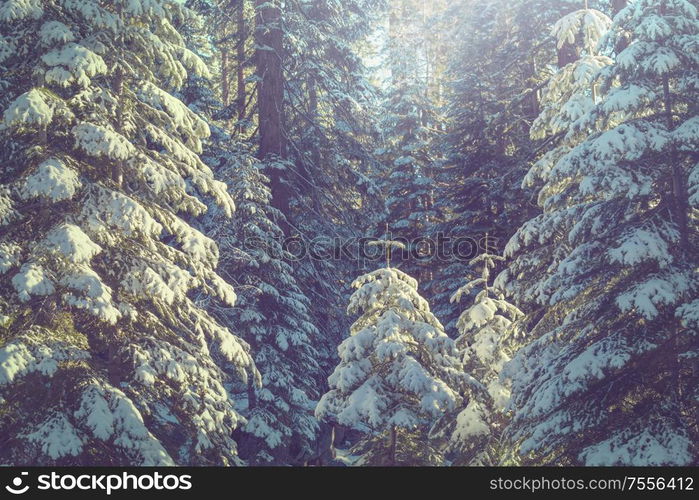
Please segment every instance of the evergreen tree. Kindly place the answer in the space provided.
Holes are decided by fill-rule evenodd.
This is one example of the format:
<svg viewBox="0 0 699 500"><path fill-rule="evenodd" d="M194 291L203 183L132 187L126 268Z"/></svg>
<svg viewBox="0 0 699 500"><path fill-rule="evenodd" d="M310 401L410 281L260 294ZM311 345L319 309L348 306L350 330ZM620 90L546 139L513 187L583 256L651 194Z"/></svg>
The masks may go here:
<svg viewBox="0 0 699 500"><path fill-rule="evenodd" d="M690 464L696 462L696 371L692 365L698 345L694 322L698 282L696 254L688 250L697 237L697 224L688 205L687 181L696 162L696 96L697 62L692 49L699 33L696 4L685 0L636 0L620 11L614 20L606 46L623 47L612 64L599 71L600 90L588 88L585 93L598 99L592 108L574 121L566 135L576 145L536 173L544 182L538 198L545 213L524 225L508 245L507 254L514 257L509 269L497 279L521 302L538 304L543 308L531 333L531 343L520 350L506 368L513 378L513 419L509 435L527 459L549 464L628 465Z"/></svg>
<svg viewBox="0 0 699 500"><path fill-rule="evenodd" d="M695 0L298 0L0 0L0 463L16 465L330 465L336 457L360 465L685 465L699 462L699 238L699 3ZM383 233L386 268L367 272L366 236Z"/></svg>
<svg viewBox="0 0 699 500"><path fill-rule="evenodd" d="M222 122L214 118L226 115L225 106L218 99L209 80L198 77L190 78L183 92L185 101L208 120L212 134L205 143L202 158L229 186L229 191L237 206L235 219L228 220L225 213L211 202L207 216L203 218L202 231L218 243L221 252L220 271L228 281L236 284L238 299L234 307L216 300L204 299L205 305L220 322L234 330L250 344L261 376L261 386L256 386L251 378L247 387L231 386L230 390L237 399L244 393L247 397L243 412L248 421L237 434L241 456L251 465L290 464L303 465L303 459L314 455L317 426L313 413L319 390L312 375L319 372L316 352L312 345L313 340L319 335L308 314L309 301L298 288L291 265L291 256L283 248L284 235L278 223L284 221L284 215L271 206L271 194L267 179L261 171L263 164L253 156L245 144L222 128ZM198 53L215 53L201 27L188 26L188 37Z"/></svg>
<svg viewBox="0 0 699 500"><path fill-rule="evenodd" d="M401 267L421 280L429 280L434 262L430 254L434 249L427 245L426 238L431 233L430 228L437 220L438 215L434 210L434 176L440 160L434 145L443 125L440 109L442 94L441 90L444 67L443 55L444 41L435 37L441 27L441 15L446 7L442 1L428 3L411 0L392 1L388 10L388 36L385 59L391 75L387 75L387 87L381 123L383 139L379 153L386 166L381 185L385 203L385 219L377 222L383 224L387 222L391 237L397 237L409 244Z"/></svg>
<svg viewBox="0 0 699 500"><path fill-rule="evenodd" d="M454 20L447 37L452 39L445 89L446 132L435 146L444 159L435 176L436 187L434 209L438 222L433 231L455 238L471 237L481 243L472 249L471 257L484 250L482 234L488 232L492 248L500 250L521 225L538 213L536 201L522 183L532 161L549 149L553 138L530 137L530 130L543 105L542 92L557 65L565 66L572 49L567 40L557 48L557 40L549 31L562 16L585 6L580 0L539 1L462 0L452 2L445 16ZM460 311L448 301L461 278L469 273L466 259L451 259L447 266L434 266L434 279L427 285L435 311L449 332L453 330ZM590 0L590 7L607 5Z"/></svg>
<svg viewBox="0 0 699 500"><path fill-rule="evenodd" d="M329 379L331 389L321 399L315 412L319 419L330 418L340 424L367 432L372 437L388 437L388 445L381 439L367 459L369 463L386 465L415 464L424 451L417 450L411 441L415 435L426 434L426 429L443 413L454 408L461 401L460 390L469 378L461 371L453 341L446 336L440 323L430 312L428 303L417 293L417 281L399 270L388 267L360 276L352 285L357 291L351 296L348 313L361 315L351 327L351 336L338 347L341 361Z"/></svg>
<svg viewBox="0 0 699 500"><path fill-rule="evenodd" d="M592 9L580 9L564 16L552 26L552 35L556 38L558 50L573 44L580 44L575 50L576 56L563 66L558 68L549 78L541 99L539 116L535 119L529 132L533 139L547 140L547 150L537 162L525 178L525 186L535 186L540 172L545 176L555 162L585 138L584 134L567 134L571 127L575 127L578 120L583 119L595 104L598 84L596 80L600 70L614 61L608 57L597 52L600 41L607 32L612 22L603 12Z"/></svg>
<svg viewBox="0 0 699 500"><path fill-rule="evenodd" d="M510 397L509 384L500 376L504 365L509 361L519 339L513 339L513 321L519 319L522 315L518 308L506 301L501 292L490 284L490 276L498 261L504 261L503 257L491 254L486 252L471 260L470 267L482 266L480 277L467 283L452 296L452 302L460 302L464 296L469 296L475 291L479 290L472 305L461 313L457 323L459 334L456 343L465 371L473 376L486 387L488 397L472 397L465 408L457 415L449 447L457 453L456 462L473 465L497 465L500 459L499 440L505 420L504 414Z"/></svg>
<svg viewBox="0 0 699 500"><path fill-rule="evenodd" d="M236 331L251 344L256 364L262 376L262 388L256 388L251 384L248 389L248 422L242 431L258 439L247 440L240 453L248 455L251 464L302 464L301 458L311 456L318 426L313 415L314 401L319 395L315 379L307 375L318 372L317 354L311 343L319 333L311 322L308 313L308 300L300 291L295 281L287 252L282 247L282 232L276 221L284 216L270 206L270 192L259 164L251 155L242 155L219 171L221 176L231 181L231 194L237 202L236 219L229 225L222 224L221 215L213 217L206 226L227 252L221 263L221 269L239 288L239 300L236 307L219 309L218 315L224 324L235 325Z"/></svg>
<svg viewBox="0 0 699 500"><path fill-rule="evenodd" d="M463 311L457 324L460 334L456 341L457 347L462 355L465 369L485 385L497 408L504 410L509 399L509 391L499 376L504 364L510 360L510 356L507 337L513 322L522 316L522 312L515 306L506 301L501 292L490 284L490 275L497 261L504 261L503 257L492 255L486 252L470 261L471 266L482 266L481 277L469 282L458 290L452 298L452 302L459 302L462 297L481 287L472 306Z"/></svg>
<svg viewBox="0 0 699 500"><path fill-rule="evenodd" d="M529 140L528 130L538 102L537 87L542 83L532 75L531 64L548 64L539 47L547 45L547 40L533 28L546 20L548 11L560 8L560 2L546 2L546 6L524 2L462 0L451 3L444 16L452 21L445 38L452 40L445 74L443 115L445 131L432 146L442 158L434 174L435 189L433 210L437 223L431 227L431 236L440 233L453 239L468 237L473 239L472 248L462 245L460 256L450 258L447 263L433 267L433 278L427 285L435 311L449 332L455 331L460 310L448 301L463 277L471 273L467 261L484 250L482 236L487 232L491 235L490 242L495 249L499 248L536 209L520 186L528 160L538 146Z"/></svg>
<svg viewBox="0 0 699 500"><path fill-rule="evenodd" d="M2 462L15 464L152 465L237 463L236 446L230 435L240 419L224 386L227 378L216 359L224 359L241 380L254 369L248 346L193 302L190 295L195 289L233 305L234 289L215 273L219 252L214 242L184 222L184 214L201 215L207 208L198 198L211 195L229 217L234 205L224 186L198 156L209 130L205 122L169 93L182 86L188 74L207 72L200 59L187 49L172 23L186 22L192 13L172 1L8 0L0 3L0 62L7 85L0 102L5 112L0 126L3 226L0 248L3 325L0 334L0 433L6 437L0 449Z"/></svg>
<svg viewBox="0 0 699 500"><path fill-rule="evenodd" d="M349 325L344 312L351 281L360 271L360 263L338 251L334 243L358 239L368 234L374 219L372 214L381 210L375 176L377 162L374 152L376 139L379 134L376 117L379 111L375 88L368 78L364 60L360 53L364 39L371 33L384 0L350 0L341 2L311 0L304 2L286 2L283 10L285 78L285 135L287 154L283 169L267 170L268 177L279 172L290 192L290 210L284 213L292 227L290 235L314 244L318 259L310 256L294 264L299 287L310 300L311 316L320 333L314 343L323 371L318 381L324 385L336 362L336 349Z"/></svg>

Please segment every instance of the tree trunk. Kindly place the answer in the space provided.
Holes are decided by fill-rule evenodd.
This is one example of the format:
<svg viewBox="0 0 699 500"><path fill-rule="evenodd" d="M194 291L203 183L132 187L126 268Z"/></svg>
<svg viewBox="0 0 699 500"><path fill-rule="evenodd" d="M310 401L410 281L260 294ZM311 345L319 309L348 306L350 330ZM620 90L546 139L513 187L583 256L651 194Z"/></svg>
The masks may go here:
<svg viewBox="0 0 699 500"><path fill-rule="evenodd" d="M48 143L48 135L47 128L46 126L42 126L39 130L38 137L38 141L41 145L46 146Z"/></svg>
<svg viewBox="0 0 699 500"><path fill-rule="evenodd" d="M318 95L316 86L315 77L311 75L309 76L307 81L309 101L309 114L311 119L317 120L318 108ZM312 146L311 156L313 164L315 167L319 166L321 156L317 144L314 142Z"/></svg>
<svg viewBox="0 0 699 500"><path fill-rule="evenodd" d="M612 0L612 10L613 16L616 16L621 10L625 8L628 2L628 0Z"/></svg>
<svg viewBox="0 0 699 500"><path fill-rule="evenodd" d="M119 66L116 70L114 75L113 90L118 103L116 121L116 128L118 133L123 133L124 125L124 113L125 103L123 102L123 98L125 79L125 74L123 68ZM111 174L112 180L120 189L123 183L124 165L122 160L116 160L112 165L112 170Z"/></svg>
<svg viewBox="0 0 699 500"><path fill-rule="evenodd" d="M407 70L404 63L406 56L403 50L405 49L402 30L403 23L407 16L407 7L405 0L398 0L390 4L388 38L389 36L389 51L392 86L397 87L404 83L407 78Z"/></svg>
<svg viewBox="0 0 699 500"><path fill-rule="evenodd" d="M228 106L230 101L230 92L229 69L229 59L228 52L227 48L223 47L221 49L220 69L221 73L221 90L222 102L224 106Z"/></svg>
<svg viewBox="0 0 699 500"><path fill-rule="evenodd" d="M396 466L397 462L396 456L397 444L397 431L396 426L391 426L390 436L389 459L389 465Z"/></svg>
<svg viewBox="0 0 699 500"><path fill-rule="evenodd" d="M688 206L686 184L684 181L684 177L675 148L673 146L669 156L671 167L673 205L674 217L679 229L680 235L680 248L685 252L689 250ZM674 130L674 123L672 101L668 76L664 76L663 81L664 103L666 118L666 124L668 131Z"/></svg>
<svg viewBox="0 0 699 500"><path fill-rule="evenodd" d="M559 68L562 68L567 65L576 62L580 57L580 51L579 47L574 44L566 42L558 51L557 56L557 63Z"/></svg>
<svg viewBox="0 0 699 500"><path fill-rule="evenodd" d="M281 0L256 0L256 7L257 73L259 80L258 100L259 144L258 157L263 160L271 158L286 159L286 144L283 127L284 119L283 38ZM290 196L289 187L285 184L286 169L272 167L267 169L267 174L270 178L272 194L272 205L288 217L290 212ZM279 223L286 235L290 233L288 225Z"/></svg>
<svg viewBox="0 0 699 500"><path fill-rule="evenodd" d="M671 166L672 192L672 201L673 217L678 225L680 236L680 251L689 252L688 204L687 195L683 174L674 144L669 154L669 159ZM681 347L678 337L680 328L676 325L673 332L673 379L673 383L678 402L682 399L681 382L681 370L680 355ZM672 131L674 127L674 121L669 78L666 74L663 78L663 91L664 109L666 117L666 124L668 131Z"/></svg>
<svg viewBox="0 0 699 500"><path fill-rule="evenodd" d="M246 116L246 94L245 77L244 73L245 67L246 49L247 35L245 21L245 0L240 0L237 15L237 31L238 35L237 56L237 87L236 106L238 123L237 132L242 134L243 128L242 123Z"/></svg>
<svg viewBox="0 0 699 500"><path fill-rule="evenodd" d="M251 410L257 407L257 400L254 381L253 377L248 377L247 391L248 393L248 409Z"/></svg>
<svg viewBox="0 0 699 500"><path fill-rule="evenodd" d="M524 124L525 129L524 131L528 136L529 130L529 124L535 120L540 114L540 97L538 89L533 88L537 86L537 78L539 71L535 61L532 61L527 67L525 76L525 81L533 89L526 98L524 104L524 112L528 122ZM507 142L503 136L501 152L504 154L507 146ZM559 54L559 64L560 62L560 52Z"/></svg>
<svg viewBox="0 0 699 500"><path fill-rule="evenodd" d="M315 77L311 74L307 80L309 100L309 115L312 120L318 120L318 92ZM309 180L313 177L314 171L318 171L321 165L322 159L321 151L317 142L313 141L311 144L311 164L310 168L303 166L304 174ZM312 199L314 209L317 213L321 213L322 209L318 190L314 189L309 189L309 193Z"/></svg>

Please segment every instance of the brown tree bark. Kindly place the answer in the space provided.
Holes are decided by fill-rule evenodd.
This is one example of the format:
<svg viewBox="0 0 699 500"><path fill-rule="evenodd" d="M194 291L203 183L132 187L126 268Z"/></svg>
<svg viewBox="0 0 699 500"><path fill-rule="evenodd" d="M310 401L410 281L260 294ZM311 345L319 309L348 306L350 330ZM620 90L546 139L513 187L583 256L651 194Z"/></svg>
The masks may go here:
<svg viewBox="0 0 699 500"><path fill-rule="evenodd" d="M396 426L392 426L390 432L390 436L389 459L389 464L392 466L396 466L397 462L396 456L397 446L397 431Z"/></svg>
<svg viewBox="0 0 699 500"><path fill-rule="evenodd" d="M576 61L580 58L580 52L579 47L574 44L566 43L558 50L557 59L558 67L561 68L567 65Z"/></svg>
<svg viewBox="0 0 699 500"><path fill-rule="evenodd" d="M237 13L237 25L238 41L236 57L237 83L236 109L238 122L242 123L246 116L246 94L245 77L246 49L247 35L245 19L245 8L246 4L245 0L240 0ZM237 132L241 133L243 127L239 125Z"/></svg>
<svg viewBox="0 0 699 500"><path fill-rule="evenodd" d="M248 379L247 389L248 395L248 408L251 410L257 407L257 398L255 384L254 380L251 375Z"/></svg>
<svg viewBox="0 0 699 500"><path fill-rule="evenodd" d="M259 139L258 157L262 160L273 158L286 159L287 153L284 132L284 94L282 17L281 0L256 0L256 33L257 49L256 53L257 73L259 81L257 107L258 111ZM290 210L290 194L288 185L284 182L286 177L286 169L272 167L267 169L267 174L270 178L272 194L272 205L288 217ZM289 235L289 227L285 224L280 224L285 233Z"/></svg>
<svg viewBox="0 0 699 500"><path fill-rule="evenodd" d="M228 106L230 101L230 89L229 66L229 59L228 50L226 47L222 47L221 50L220 66L221 76L221 91L222 101L224 106Z"/></svg>
<svg viewBox="0 0 699 500"><path fill-rule="evenodd" d="M538 117L541 111L540 106L540 93L538 89L533 89L526 98L524 104L524 112L528 122L531 123ZM525 77L525 81L529 82L531 85L535 85L539 70L535 60L529 64L527 69L528 73ZM506 147L506 141L501 141L503 144L502 153L504 154ZM528 130L529 124L524 124L527 128L526 132L528 135ZM559 54L559 63L561 62L560 57L560 51Z"/></svg>

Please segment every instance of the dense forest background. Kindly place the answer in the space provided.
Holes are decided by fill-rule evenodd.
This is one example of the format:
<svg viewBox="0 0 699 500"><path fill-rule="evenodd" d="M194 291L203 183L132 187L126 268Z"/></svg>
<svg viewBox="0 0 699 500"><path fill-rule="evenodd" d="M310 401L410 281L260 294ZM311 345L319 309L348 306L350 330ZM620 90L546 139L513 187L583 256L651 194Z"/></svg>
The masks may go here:
<svg viewBox="0 0 699 500"><path fill-rule="evenodd" d="M696 465L699 459L699 3L695 0L0 0L0 464L19 465Z"/></svg>

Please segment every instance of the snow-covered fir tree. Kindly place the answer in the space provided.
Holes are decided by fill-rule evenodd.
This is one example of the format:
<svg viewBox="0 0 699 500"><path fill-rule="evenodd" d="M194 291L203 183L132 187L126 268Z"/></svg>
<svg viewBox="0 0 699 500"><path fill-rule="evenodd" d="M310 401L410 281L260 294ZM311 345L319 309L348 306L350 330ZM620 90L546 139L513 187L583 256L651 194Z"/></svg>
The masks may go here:
<svg viewBox="0 0 699 500"><path fill-rule="evenodd" d="M303 2L283 2L285 86L285 139L287 146L287 162L282 170L268 169L265 173L281 172L290 193L290 210L283 213L293 227L292 233L306 241L315 241L321 254L332 255L335 250L329 242L333 239L350 240L364 236L375 218L367 213L379 212L381 203L373 173L378 166L374 153L376 138L379 134L377 115L380 111L374 86L369 80L365 60L360 52L361 43L374 28L378 11L386 0L308 0ZM323 374L319 382L323 385L336 363L336 348L350 324L344 313L352 279L361 272L358 260L342 258L307 258L294 264L296 279L302 291L310 300L310 314L320 333L313 343L318 351Z"/></svg>
<svg viewBox="0 0 699 500"><path fill-rule="evenodd" d="M401 268L421 280L428 280L431 276L429 267L435 263L429 256L430 247L420 244L419 238L428 236L428 228L436 221L437 215L433 210L434 200L434 184L433 173L439 160L437 149L432 147L441 125L439 110L441 96L442 44L435 40L439 15L445 9L443 0L426 3L412 0L397 0L388 4L388 23L385 61L390 73L387 78L390 83L382 107L381 127L383 140L382 147L377 151L386 165L385 177L381 185L385 206L385 220L380 221L381 227L388 220L391 236L409 242Z"/></svg>
<svg viewBox="0 0 699 500"><path fill-rule="evenodd" d="M610 18L598 10L586 8L569 13L560 19L552 26L551 33L556 41L556 47L560 51L568 47L575 47L574 54L566 59L567 63L554 69L540 99L540 113L534 121L530 130L531 138L538 140L547 140L550 145L543 156L529 172L523 181L527 187L535 186L541 174L544 178L553 164L573 147L586 138L584 133L567 133L591 110L595 103L598 85L597 78L601 69L612 63L610 57L600 54L598 48L601 40L606 34L612 22Z"/></svg>
<svg viewBox="0 0 699 500"><path fill-rule="evenodd" d="M462 312L457 322L459 334L456 343L465 371L473 376L486 387L488 397L481 397L483 393L475 393L466 406L456 417L450 445L457 455L456 461L466 465L498 465L498 441L505 420L503 414L509 401L509 383L501 377L502 368L510 360L513 349L519 339L511 339L513 323L523 315L519 309L505 299L501 291L491 285L491 273L504 258L490 253L485 252L470 261L470 267L481 267L480 277L470 281L459 289L452 297L452 302L459 303L463 297L470 297L473 293L477 293L473 304Z"/></svg>
<svg viewBox="0 0 699 500"><path fill-rule="evenodd" d="M480 277L470 281L456 291L450 300L454 303L460 303L464 297L470 297L475 291L476 295L472 305L464 310L457 321L458 336L456 344L467 371L475 376L488 387L488 391L498 407L504 408L509 397L509 392L500 379L499 372L510 357L504 348L506 334L512 322L522 314L516 307L505 300L501 292L490 284L491 274L497 263L505 260L503 257L486 252L469 261L469 265L474 268L481 267Z"/></svg>
<svg viewBox="0 0 699 500"><path fill-rule="evenodd" d="M234 289L215 273L219 254L216 244L186 223L183 217L200 215L207 209L199 197L212 196L228 217L235 208L225 186L198 157L209 130L206 123L171 94L192 73L207 73L202 61L186 48L173 24L189 22L191 13L175 2L154 0L105 1L93 0L7 0L0 2L0 65L2 69L0 140L2 228L0 250L3 324L0 330L0 434L7 437L0 447L2 463L62 465L74 464L115 465L232 464L238 462L232 432L241 420L224 385L228 377L217 360L225 360L230 372L243 380L255 372L248 345L191 301L191 292L208 293L231 305L235 302Z"/></svg>
<svg viewBox="0 0 699 500"><path fill-rule="evenodd" d="M313 325L308 312L309 302L299 289L295 278L290 255L283 247L284 234L278 224L285 216L271 205L271 192L268 186L269 180L262 172L264 164L255 158L249 147L228 132L219 117L227 116L226 108L214 91L209 78L190 77L183 92L185 102L209 122L211 136L205 141L202 158L229 187L229 192L236 204L236 213L232 221L213 201L201 224L202 231L218 243L221 256L218 269L228 282L235 283L238 299L234 307L211 298L203 298L206 307L224 325L228 326L250 344L261 376L261 386L256 386L251 378L247 387L233 384L228 387L235 399L242 399L241 412L249 421L236 432L241 457L250 465L303 465L305 460L317 454L315 443L318 426L312 412L320 392L316 382L321 376L313 341L320 334ZM188 39L197 53L215 55L215 48L211 46L205 30L189 25Z"/></svg>
<svg viewBox="0 0 699 500"><path fill-rule="evenodd" d="M597 98L590 110L580 115L563 112L551 115L573 121L565 133L574 146L533 169L543 183L538 199L545 213L525 224L507 246L507 255L514 257L509 269L497 279L521 303L542 307L527 346L519 350L505 370L513 375L512 406L514 417L508 433L525 460L546 464L629 465L675 465L696 463L698 455L696 444L697 331L695 322L698 289L697 254L690 248L697 243L696 199L687 196L696 191L696 151L699 135L696 85L699 67L695 56L699 33L696 2L681 0L635 0L617 14L604 45L621 50L612 64L600 69L598 90L588 86L577 102Z"/></svg>
<svg viewBox="0 0 699 500"><path fill-rule="evenodd" d="M348 314L360 315L351 328L351 336L338 347L340 362L329 379L330 389L321 399L316 409L318 419L330 419L339 424L366 432L372 445L361 463L389 465L429 463L434 458L425 446L426 432L438 417L460 404L462 397L460 393L471 380L461 369L453 341L445 334L440 322L431 314L428 303L417 293L417 281L396 268L385 267L361 276L352 284L356 290L349 301Z"/></svg>
<svg viewBox="0 0 699 500"><path fill-rule="evenodd" d="M430 146L443 158L434 170L434 212L438 222L427 229L433 234L440 232L453 238L474 237L481 241L480 249L474 246L471 258L483 250L483 234L488 231L493 248L501 248L522 224L537 214L538 210L528 191L522 188L522 180L538 150L547 148L545 141L531 140L529 130L539 110L541 90L551 73L539 71L556 63L555 43L549 32L551 27L563 14L579 8L582 4L576 0L457 0L450 3L444 15L448 21L443 37L450 40L448 66L444 79L444 130ZM461 310L448 300L469 270L466 259L452 259L447 266L431 266L433 281L425 283L433 309L449 332L453 330Z"/></svg>
<svg viewBox="0 0 699 500"><path fill-rule="evenodd" d="M269 205L271 194L259 163L249 154L240 154L237 159L218 171L228 182L237 205L236 218L229 224L223 224L222 215L214 216L207 223L211 236L221 243L221 249L227 251L221 262L221 272L236 284L239 299L235 308L221 308L217 314L225 324L229 324L251 344L256 364L262 376L262 388L248 387L247 423L243 430L249 437L241 441L241 453L253 465L276 464L303 464L303 460L314 455L314 443L318 427L313 412L319 393L315 379L319 370L317 354L311 342L319 333L309 319L308 300L301 292L293 276L288 254L283 247L283 234L277 223L284 216Z"/></svg>

